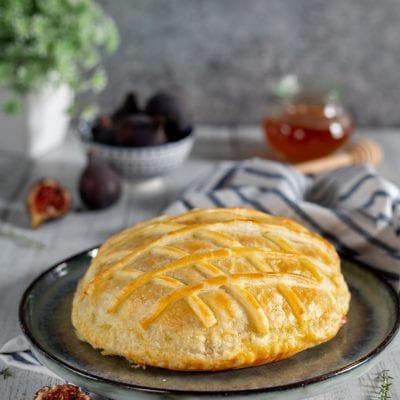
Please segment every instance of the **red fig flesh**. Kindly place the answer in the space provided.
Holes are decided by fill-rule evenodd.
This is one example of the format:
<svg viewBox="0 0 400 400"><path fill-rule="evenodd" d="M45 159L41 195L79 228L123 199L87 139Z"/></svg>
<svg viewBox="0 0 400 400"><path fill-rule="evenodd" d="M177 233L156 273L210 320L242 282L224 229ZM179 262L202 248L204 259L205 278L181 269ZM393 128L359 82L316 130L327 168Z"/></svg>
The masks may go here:
<svg viewBox="0 0 400 400"><path fill-rule="evenodd" d="M36 182L31 188L27 197L27 207L31 220L31 226L35 229L41 225L45 221L51 219L59 218L65 215L70 210L72 201L72 197L70 193L66 188L62 187L58 181L50 178L43 178Z"/></svg>

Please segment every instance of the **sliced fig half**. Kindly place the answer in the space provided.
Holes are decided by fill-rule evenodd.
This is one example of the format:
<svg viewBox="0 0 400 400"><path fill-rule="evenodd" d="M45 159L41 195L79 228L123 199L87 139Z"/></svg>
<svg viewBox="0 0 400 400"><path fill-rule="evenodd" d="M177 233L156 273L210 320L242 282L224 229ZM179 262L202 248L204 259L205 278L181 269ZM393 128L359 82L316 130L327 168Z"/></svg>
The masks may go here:
<svg viewBox="0 0 400 400"><path fill-rule="evenodd" d="M71 193L57 181L51 178L42 178L33 185L30 190L27 197L27 207L29 215L30 215L32 228L36 229L46 220L59 218L65 215L70 210L72 201Z"/></svg>

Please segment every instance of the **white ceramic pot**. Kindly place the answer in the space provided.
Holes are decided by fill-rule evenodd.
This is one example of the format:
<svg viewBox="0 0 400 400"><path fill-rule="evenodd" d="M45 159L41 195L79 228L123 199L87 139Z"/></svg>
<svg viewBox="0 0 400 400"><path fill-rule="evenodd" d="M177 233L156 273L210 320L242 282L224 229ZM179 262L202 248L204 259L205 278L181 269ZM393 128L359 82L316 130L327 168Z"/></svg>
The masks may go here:
<svg viewBox="0 0 400 400"><path fill-rule="evenodd" d="M66 112L72 100L72 92L68 86L60 86L56 88L47 87L27 94L22 100L22 104L21 111L15 115L6 115L0 111L0 151L7 151L31 157L38 157L61 144L65 138L70 120L69 116ZM0 104L3 104L9 97L7 90L0 88Z"/></svg>

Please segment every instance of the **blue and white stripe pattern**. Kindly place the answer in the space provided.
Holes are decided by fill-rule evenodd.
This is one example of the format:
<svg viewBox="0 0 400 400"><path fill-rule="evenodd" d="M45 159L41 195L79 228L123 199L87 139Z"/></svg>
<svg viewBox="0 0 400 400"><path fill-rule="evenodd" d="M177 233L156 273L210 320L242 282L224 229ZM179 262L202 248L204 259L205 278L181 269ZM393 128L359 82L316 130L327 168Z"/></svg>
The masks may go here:
<svg viewBox="0 0 400 400"><path fill-rule="evenodd" d="M259 159L253 159L237 162L222 162L208 178L185 193L182 198L166 209L164 213L179 213L193 208L247 206L275 215L285 216L294 219L328 239L335 246L342 256L364 263L380 272L398 289L400 282L400 189L382 177L370 166L362 165L341 169L311 177L305 176L287 165Z"/></svg>
<svg viewBox="0 0 400 400"><path fill-rule="evenodd" d="M59 377L52 372L47 368L42 365L31 351L29 344L25 338L21 335L12 339L3 345L0 350L0 359L3 363L9 367L14 367L31 371L54 377L60 379Z"/></svg>

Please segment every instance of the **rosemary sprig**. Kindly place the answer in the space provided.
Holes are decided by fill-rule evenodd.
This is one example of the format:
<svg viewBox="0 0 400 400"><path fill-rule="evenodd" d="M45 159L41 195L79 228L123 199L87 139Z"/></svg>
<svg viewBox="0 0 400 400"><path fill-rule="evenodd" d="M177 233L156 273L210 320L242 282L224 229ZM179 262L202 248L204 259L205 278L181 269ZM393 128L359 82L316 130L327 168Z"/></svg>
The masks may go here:
<svg viewBox="0 0 400 400"><path fill-rule="evenodd" d="M387 400L391 398L390 395L390 388L392 384L392 380L393 378L388 374L388 370L383 370L379 375L380 382L379 395L379 400Z"/></svg>
<svg viewBox="0 0 400 400"><path fill-rule="evenodd" d="M5 379L6 379L12 376L12 374L9 368L10 367L7 367L1 370L0 371L0 376L4 377L2 378Z"/></svg>

